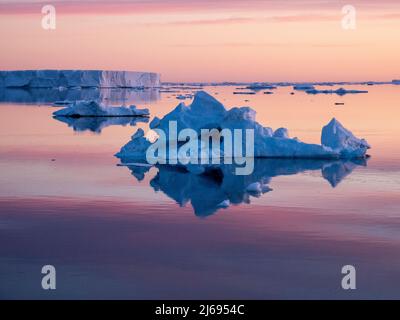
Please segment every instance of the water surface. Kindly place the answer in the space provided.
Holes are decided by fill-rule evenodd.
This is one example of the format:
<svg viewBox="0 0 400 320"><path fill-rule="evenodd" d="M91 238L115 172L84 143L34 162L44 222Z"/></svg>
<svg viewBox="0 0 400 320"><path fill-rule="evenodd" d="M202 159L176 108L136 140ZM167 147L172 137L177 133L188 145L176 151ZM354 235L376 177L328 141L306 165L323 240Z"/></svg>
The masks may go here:
<svg viewBox="0 0 400 320"><path fill-rule="evenodd" d="M114 155L130 138L138 127L148 131L148 122L123 119L80 119L68 122L53 119L51 115L57 109L49 104L55 101L88 97L115 105L130 104L150 108L152 116L163 116L179 103L175 95L195 91L190 89L178 92L136 92L120 90L113 92L7 92L0 95L0 191L0 298L97 298L172 299L255 298L259 299L316 298L400 298L400 128L398 124L400 86L384 85L380 86L347 86L353 89L367 89L370 93L344 96L330 95L308 95L285 86L274 90L274 94L234 95L235 87L225 86L203 88L229 107L247 105L257 110L257 120L266 126L289 128L290 135L299 137L302 141L319 143L321 128L334 116L358 136L366 138L372 146L369 161L327 161L258 160L253 175L242 177L234 176L230 167L222 168L222 175L201 177L169 168L143 168L120 166ZM357 268L357 290L349 292L341 289L341 267L349 263ZM49 292L41 289L41 267L48 263L57 268L57 290ZM268 188L263 194L249 194L244 187L255 181L262 181ZM231 204L227 209L220 204L227 198ZM335 102L345 102L338 107Z"/></svg>

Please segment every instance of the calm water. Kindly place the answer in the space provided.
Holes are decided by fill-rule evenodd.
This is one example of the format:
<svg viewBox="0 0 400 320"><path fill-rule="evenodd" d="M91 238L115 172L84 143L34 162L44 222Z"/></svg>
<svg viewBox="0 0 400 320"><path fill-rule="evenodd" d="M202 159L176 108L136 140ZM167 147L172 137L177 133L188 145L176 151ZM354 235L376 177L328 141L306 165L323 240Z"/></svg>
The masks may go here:
<svg viewBox="0 0 400 320"><path fill-rule="evenodd" d="M235 87L204 87L228 107L248 105L257 110L257 120L266 126L289 128L289 134L308 142L319 142L321 128L334 116L357 135L366 138L372 146L368 162L342 162L257 160L255 172L249 177L237 177L231 173L231 168L223 168L223 177L201 177L166 168L146 170L142 168L118 166L118 160L113 156L139 127L147 130L149 123L127 119L77 120L67 123L53 119L51 113L58 109L47 104L58 100L84 98L98 99L113 104L134 104L150 108L152 115L163 116L179 103L173 92L91 91L80 92L10 91L0 93L0 220L0 298L132 298L137 299L156 298L199 299L228 298L286 299L291 298L400 298L400 135L399 116L400 86L353 86L369 90L368 94L340 96L332 95L308 95L302 92L291 95L291 88L278 88L273 95L266 95L261 91L255 95L234 95ZM41 267L48 263L57 268L57 290L49 292L41 289ZM341 289L341 267L348 264L355 265L357 272L357 290L349 292ZM261 195L245 193L245 186L256 181L267 182L271 190ZM228 198L232 204L228 209L217 205ZM335 106L335 102L344 102L345 106ZM179 90L188 94L194 90Z"/></svg>

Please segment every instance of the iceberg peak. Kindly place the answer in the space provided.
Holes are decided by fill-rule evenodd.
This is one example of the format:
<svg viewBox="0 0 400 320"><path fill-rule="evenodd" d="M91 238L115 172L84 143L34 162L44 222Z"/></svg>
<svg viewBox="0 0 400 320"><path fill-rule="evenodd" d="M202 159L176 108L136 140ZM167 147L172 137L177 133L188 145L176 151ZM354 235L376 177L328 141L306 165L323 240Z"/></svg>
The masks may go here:
<svg viewBox="0 0 400 320"><path fill-rule="evenodd" d="M334 117L322 130L321 139L321 143L323 146L331 148L332 150L336 150L340 151L341 155L345 157L359 157L365 154L366 150L371 148L365 139L360 139L354 136L352 132L347 129Z"/></svg>
<svg viewBox="0 0 400 320"><path fill-rule="evenodd" d="M194 99L190 107L193 112L197 112L202 113L206 112L218 113L222 113L226 112L226 110L222 103L221 103L212 96L206 92L204 91L200 91L195 94Z"/></svg>

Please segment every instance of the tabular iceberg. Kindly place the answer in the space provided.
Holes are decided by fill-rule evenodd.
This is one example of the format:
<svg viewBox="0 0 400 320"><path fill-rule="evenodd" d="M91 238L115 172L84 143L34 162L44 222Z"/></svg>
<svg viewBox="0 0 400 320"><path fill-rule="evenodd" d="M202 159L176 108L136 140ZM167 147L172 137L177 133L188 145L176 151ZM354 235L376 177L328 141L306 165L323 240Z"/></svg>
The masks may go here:
<svg viewBox="0 0 400 320"><path fill-rule="evenodd" d="M137 109L137 107L133 105L128 107L110 107L99 104L95 101L78 101L63 109L57 111L53 113L53 117L70 117L74 118L85 117L146 117L150 114L148 109Z"/></svg>
<svg viewBox="0 0 400 320"><path fill-rule="evenodd" d="M160 75L156 73L144 72L118 71L88 70L22 70L20 71L0 71L0 87L18 87L41 88L53 88L64 87L68 88L75 87L122 88L155 87L160 87Z"/></svg>
<svg viewBox="0 0 400 320"><path fill-rule="evenodd" d="M220 131L224 129L254 129L254 158L277 158L342 159L362 158L367 157L366 152L370 147L365 140L356 138L350 131L346 129L334 118L322 131L321 145L304 143L295 138L289 138L288 129L280 128L275 131L258 123L255 119L256 112L248 107L236 107L228 110L218 101L204 91L199 91L195 96L193 103L187 107L184 103L179 104L176 108L161 119L155 117L150 124L150 128L162 130L168 138L170 121L176 122L178 131L188 128L195 130L199 136L202 129L216 129ZM144 135L144 131L140 130L133 136L131 141L126 144L116 156L124 161L146 160L146 152L151 143ZM221 149L221 155L225 150Z"/></svg>

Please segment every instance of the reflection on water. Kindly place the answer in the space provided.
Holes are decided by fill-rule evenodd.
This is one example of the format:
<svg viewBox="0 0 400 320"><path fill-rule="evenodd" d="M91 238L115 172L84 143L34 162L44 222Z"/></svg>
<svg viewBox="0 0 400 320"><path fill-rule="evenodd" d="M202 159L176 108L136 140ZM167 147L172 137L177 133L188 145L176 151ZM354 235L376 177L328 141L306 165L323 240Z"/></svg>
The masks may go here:
<svg viewBox="0 0 400 320"><path fill-rule="evenodd" d="M0 102L5 103L45 104L52 104L56 102L63 101L92 100L101 103L106 103L111 105L116 104L124 104L147 103L156 101L160 99L160 94L158 89L145 89L141 90L137 89L120 89L116 88L110 89L88 88L80 89L59 89L37 88L0 88Z"/></svg>
<svg viewBox="0 0 400 320"><path fill-rule="evenodd" d="M66 117L52 117L61 122L65 123L75 131L78 132L89 131L97 133L101 133L102 129L103 129L109 126L125 126L127 125L132 126L136 126L138 122L146 123L150 120L146 117L82 117L78 118Z"/></svg>
<svg viewBox="0 0 400 320"><path fill-rule="evenodd" d="M245 176L235 175L235 165L222 165L207 171L203 174L194 174L184 168L164 165L159 167L156 175L150 182L151 187L156 191L161 191L183 207L190 202L195 214L199 216L205 216L212 215L220 209L226 208L230 205L238 205L242 203L250 204L250 197L259 197L263 194L273 190L267 186L273 177L285 175L294 175L306 171L321 170L322 177L329 182L331 186L335 187L358 166L367 166L367 161L363 159L351 160L337 160L333 161L325 160L281 159L255 159L254 170L252 174ZM143 165L128 165L131 173L138 181L142 181L151 167Z"/></svg>

